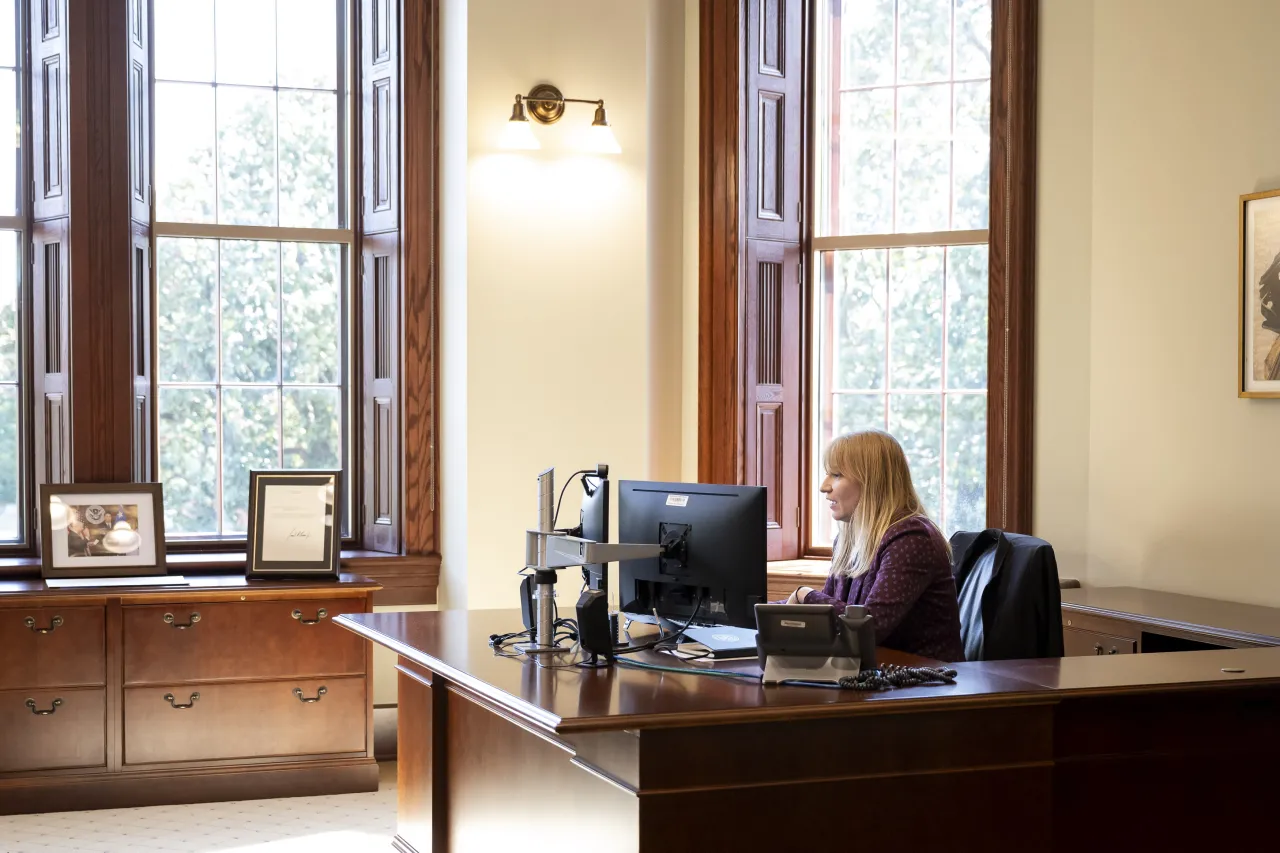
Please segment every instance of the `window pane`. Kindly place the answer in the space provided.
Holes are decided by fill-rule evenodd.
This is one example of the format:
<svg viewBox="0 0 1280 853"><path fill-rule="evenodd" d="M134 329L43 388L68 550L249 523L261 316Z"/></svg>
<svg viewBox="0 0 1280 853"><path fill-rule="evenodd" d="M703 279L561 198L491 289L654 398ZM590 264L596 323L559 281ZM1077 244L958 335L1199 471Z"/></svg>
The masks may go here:
<svg viewBox="0 0 1280 853"><path fill-rule="evenodd" d="M341 336L340 266L342 254L339 246L318 244L284 243L281 247L281 271L284 315L283 346L283 381L297 383L338 384L341 376L340 344Z"/></svg>
<svg viewBox="0 0 1280 853"><path fill-rule="evenodd" d="M949 79L951 51L950 43L951 9L950 0L899 0L899 18L898 83L907 83Z"/></svg>
<svg viewBox="0 0 1280 853"><path fill-rule="evenodd" d="M279 297L278 292L279 244L259 241L222 241L221 249L222 378L224 382L275 382L279 375Z"/></svg>
<svg viewBox="0 0 1280 853"><path fill-rule="evenodd" d="M214 0L154 0L153 30L154 34L155 77L159 80L179 80L210 83L214 81Z"/></svg>
<svg viewBox="0 0 1280 853"><path fill-rule="evenodd" d="M846 88L893 84L894 0L843 0L840 16L841 28L841 87Z"/></svg>
<svg viewBox="0 0 1280 853"><path fill-rule="evenodd" d="M990 146L990 81L975 83L955 84L955 145L954 150L953 229L986 229L989 221Z"/></svg>
<svg viewBox="0 0 1280 853"><path fill-rule="evenodd" d="M899 89L897 183L896 232L945 230L948 226L948 192L950 145L950 85L940 85L903 87Z"/></svg>
<svg viewBox="0 0 1280 853"><path fill-rule="evenodd" d="M217 378L217 344L218 340L216 310L217 301L218 241L160 237L157 241L157 338L158 374L160 381L193 382L214 382Z"/></svg>
<svg viewBox="0 0 1280 853"><path fill-rule="evenodd" d="M242 533L246 531L249 473L251 469L278 469L280 465L279 419L280 413L279 392L278 388L226 388L222 394L223 454L223 533Z"/></svg>
<svg viewBox="0 0 1280 853"><path fill-rule="evenodd" d="M16 215L19 211L18 177L21 171L21 120L18 96L19 75L15 70L0 70L0 129L0 180L0 215Z"/></svg>
<svg viewBox="0 0 1280 853"><path fill-rule="evenodd" d="M934 247L890 250L890 278L889 293L890 315L890 387L894 389L941 389L942 369L943 249Z"/></svg>
<svg viewBox="0 0 1280 853"><path fill-rule="evenodd" d="M163 386L158 389L159 441L159 478L164 484L166 534L213 534L218 532L217 506L218 464L216 391L212 388L176 388Z"/></svg>
<svg viewBox="0 0 1280 853"><path fill-rule="evenodd" d="M280 226L338 228L338 135L337 98L336 94L287 91L280 91L279 96Z"/></svg>
<svg viewBox="0 0 1280 853"><path fill-rule="evenodd" d="M18 243L21 233L13 231L0 231L0 382L18 382L20 378L20 354L19 297L20 267Z"/></svg>
<svg viewBox="0 0 1280 853"><path fill-rule="evenodd" d="M941 499L942 396L933 394L901 394L890 396L889 430L902 445L908 461L916 490L928 513L934 520L940 520Z"/></svg>
<svg viewBox="0 0 1280 853"><path fill-rule="evenodd" d="M947 389L984 390L987 386L988 362L988 246L959 246L948 250L947 267Z"/></svg>
<svg viewBox="0 0 1280 853"><path fill-rule="evenodd" d="M992 14L991 0L955 0L955 63L954 78L959 79L989 78L991 74Z"/></svg>
<svg viewBox="0 0 1280 853"><path fill-rule="evenodd" d="M833 299L834 364L833 369L834 389L882 389L885 384L885 356L887 265L888 253L885 249L833 253L836 275Z"/></svg>
<svg viewBox="0 0 1280 853"><path fill-rule="evenodd" d="M339 388L285 388L283 418L284 440L283 455L285 468L311 468L328 469L341 467L341 393Z"/></svg>
<svg viewBox="0 0 1280 853"><path fill-rule="evenodd" d="M213 222L215 214L215 97L212 86L157 82L155 88L155 166L157 197L157 220L162 221L193 222Z"/></svg>
<svg viewBox="0 0 1280 853"><path fill-rule="evenodd" d="M868 429L887 429L886 395L882 394L835 394L834 399L834 411L833 428L823 445L823 450L834 437Z"/></svg>
<svg viewBox="0 0 1280 853"><path fill-rule="evenodd" d="M336 90L338 74L337 59L337 23L338 11L335 0L277 0L278 50L278 82L280 86ZM325 50L325 46L332 46L332 50Z"/></svg>
<svg viewBox="0 0 1280 853"><path fill-rule="evenodd" d="M217 87L218 127L218 222L225 224L258 225L277 226L276 167L276 104L274 91L232 87Z"/></svg>
<svg viewBox="0 0 1280 853"><path fill-rule="evenodd" d="M276 0L217 0L215 29L216 33L216 82L266 86L273 86L276 82Z"/></svg>
<svg viewBox="0 0 1280 853"><path fill-rule="evenodd" d="M838 197L828 202L837 206L839 229L841 233L887 233L892 230L893 204L893 114L894 94L892 88L846 93L841 96L840 152L839 169L840 184Z"/></svg>
<svg viewBox="0 0 1280 853"><path fill-rule="evenodd" d="M986 526L986 422L987 396L983 394L948 394L946 420L947 438L946 497L944 533L948 536L957 530L983 530Z"/></svg>
<svg viewBox="0 0 1280 853"><path fill-rule="evenodd" d="M0 385L0 540L21 540L23 527L20 508L21 492L20 395L18 384Z"/></svg>

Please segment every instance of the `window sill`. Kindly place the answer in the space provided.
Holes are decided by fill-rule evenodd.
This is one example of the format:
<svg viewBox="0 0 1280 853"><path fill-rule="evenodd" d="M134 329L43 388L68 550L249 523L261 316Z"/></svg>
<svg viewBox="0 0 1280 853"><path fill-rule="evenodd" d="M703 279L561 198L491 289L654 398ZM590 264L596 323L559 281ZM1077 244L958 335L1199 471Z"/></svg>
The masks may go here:
<svg viewBox="0 0 1280 853"><path fill-rule="evenodd" d="M440 564L440 555L400 555L360 550L343 550L340 561L344 571L364 576L381 584L383 588L374 595L374 603L378 606L398 606L436 603ZM174 573L194 574L243 573L246 562L244 551L177 553L167 555L166 562ZM41 559L37 557L0 558L0 578L39 578Z"/></svg>

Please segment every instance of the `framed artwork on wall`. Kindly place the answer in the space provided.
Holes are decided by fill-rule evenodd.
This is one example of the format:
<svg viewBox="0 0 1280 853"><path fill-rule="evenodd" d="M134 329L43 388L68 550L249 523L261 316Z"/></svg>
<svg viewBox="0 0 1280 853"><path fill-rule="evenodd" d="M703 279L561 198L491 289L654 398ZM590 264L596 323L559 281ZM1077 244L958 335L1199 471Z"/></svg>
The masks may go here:
<svg viewBox="0 0 1280 853"><path fill-rule="evenodd" d="M1239 396L1251 398L1280 398L1280 189L1240 196L1240 224L1239 337L1240 343Z"/></svg>
<svg viewBox="0 0 1280 853"><path fill-rule="evenodd" d="M166 574L162 485L157 483L95 484L41 484L40 499L42 573L45 578L133 577Z"/></svg>
<svg viewBox="0 0 1280 853"><path fill-rule="evenodd" d="M337 523L337 502L341 492L341 470L250 470L250 480L247 570L248 578L289 577L326 578L336 579L339 574L341 538Z"/></svg>

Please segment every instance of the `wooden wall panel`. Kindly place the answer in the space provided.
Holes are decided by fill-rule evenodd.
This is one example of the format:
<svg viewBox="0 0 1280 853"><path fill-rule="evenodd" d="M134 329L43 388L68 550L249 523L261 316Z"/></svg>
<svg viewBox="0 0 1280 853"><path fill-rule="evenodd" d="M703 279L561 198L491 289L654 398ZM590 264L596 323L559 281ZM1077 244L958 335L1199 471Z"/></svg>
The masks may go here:
<svg viewBox="0 0 1280 853"><path fill-rule="evenodd" d="M743 430L743 405L746 398L739 369L741 307L739 298L740 206L739 156L743 43L742 0L701 0L699 34L700 43L699 94L699 221L698 480L704 483L741 483L744 475Z"/></svg>
<svg viewBox="0 0 1280 853"><path fill-rule="evenodd" d="M993 7L990 242L989 247L989 359L987 497L987 525L1021 533L1032 533L1035 327L1036 133L1038 0L995 0Z"/></svg>
<svg viewBox="0 0 1280 853"><path fill-rule="evenodd" d="M436 486L438 421L435 403L437 391L438 236L437 197L438 139L438 3L433 0L403 0L403 69L401 115L403 218L402 240L403 322L402 432L404 550L410 554L431 554L438 551L438 520Z"/></svg>
<svg viewBox="0 0 1280 853"><path fill-rule="evenodd" d="M399 3L388 0L367 0L361 4L366 13L362 16L361 37L362 182L361 210L363 217L362 229L366 234L390 231L400 227L398 182L400 149L398 144L400 96L399 75Z"/></svg>
<svg viewBox="0 0 1280 853"><path fill-rule="evenodd" d="M32 76L31 118L33 153L33 217L37 220L44 220L68 215L68 197L66 192L67 138L66 38L63 23L66 0L31 0L31 58Z"/></svg>
<svg viewBox="0 0 1280 853"><path fill-rule="evenodd" d="M32 319L33 338L32 342L34 393L34 465L33 478L36 483L67 483L71 456L67 424L68 404L67 400L68 330L68 280L67 219L34 222L32 237L33 306Z"/></svg>
<svg viewBox="0 0 1280 853"><path fill-rule="evenodd" d="M801 325L800 249L798 245L766 240L748 240L746 246L744 294L747 310L744 375L750 410L744 435L750 461L744 482L767 488L769 559L788 559L799 553L799 492L801 456L801 354L796 331Z"/></svg>
<svg viewBox="0 0 1280 853"><path fill-rule="evenodd" d="M400 373L396 360L400 330L399 267L398 255L400 240L397 232L365 236L362 246L363 377L362 428L365 436L362 462L365 481L365 495L360 525L366 547L373 550L395 552L400 550L398 530L399 449L397 419L399 411L397 389Z"/></svg>
<svg viewBox="0 0 1280 853"><path fill-rule="evenodd" d="M752 106L746 117L746 237L800 242L803 193L803 131L804 54L803 50L804 0L748 0L745 78L747 101Z"/></svg>
<svg viewBox="0 0 1280 853"><path fill-rule="evenodd" d="M68 177L73 190L70 194L70 393L74 402L70 414L73 482L127 482L133 474L133 349L132 260L129 137L129 0L68 0L66 19L68 80Z"/></svg>

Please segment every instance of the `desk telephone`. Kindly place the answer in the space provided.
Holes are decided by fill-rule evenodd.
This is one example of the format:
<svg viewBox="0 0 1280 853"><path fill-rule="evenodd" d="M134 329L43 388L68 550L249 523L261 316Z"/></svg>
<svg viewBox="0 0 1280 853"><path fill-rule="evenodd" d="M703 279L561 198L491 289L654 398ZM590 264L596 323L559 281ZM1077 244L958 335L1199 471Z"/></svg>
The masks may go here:
<svg viewBox="0 0 1280 853"><path fill-rule="evenodd" d="M791 681L839 683L841 678L857 676L860 671L876 669L875 621L863 606L850 605L838 616L833 605L774 604L758 604L755 608L757 624L757 649L765 685Z"/></svg>

